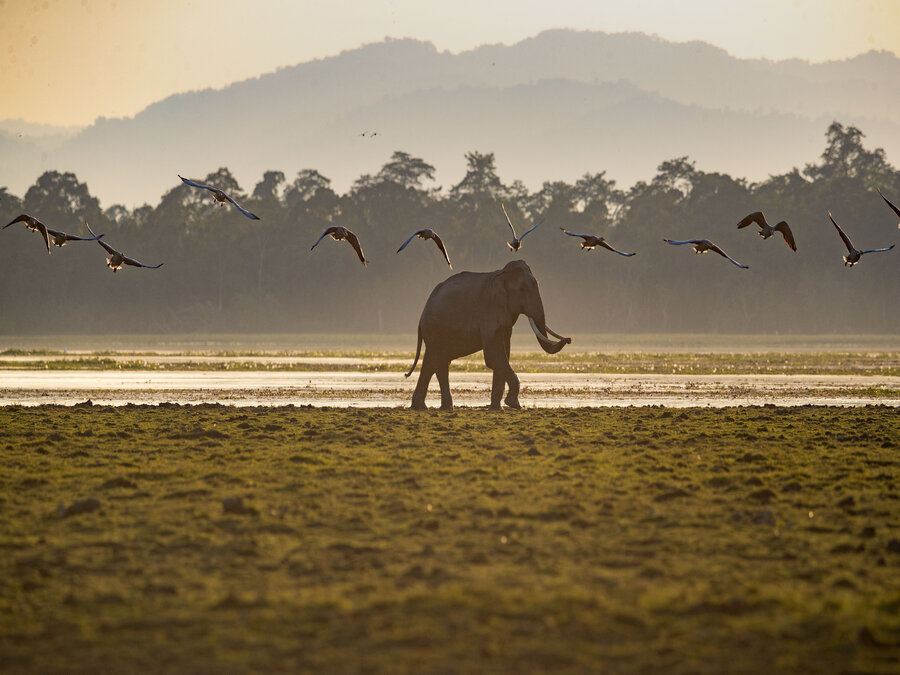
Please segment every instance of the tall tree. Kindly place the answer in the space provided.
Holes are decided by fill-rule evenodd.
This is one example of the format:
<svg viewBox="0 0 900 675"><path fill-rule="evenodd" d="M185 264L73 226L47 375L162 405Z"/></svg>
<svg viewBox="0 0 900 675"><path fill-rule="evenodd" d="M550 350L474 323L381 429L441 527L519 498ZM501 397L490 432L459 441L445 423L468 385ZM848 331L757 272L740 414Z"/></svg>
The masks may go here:
<svg viewBox="0 0 900 675"><path fill-rule="evenodd" d="M505 196L505 189L496 171L494 153L481 153L473 151L465 154L467 169L464 178L450 190L451 197L460 198L469 195L477 197L487 197L499 199Z"/></svg>
<svg viewBox="0 0 900 675"><path fill-rule="evenodd" d="M575 208L584 214L590 224L598 228L611 224L617 211L623 204L625 200L625 195L623 191L615 188L616 181L606 178L606 172L602 171L594 174L586 173L577 180L573 188L573 192L575 200Z"/></svg>
<svg viewBox="0 0 900 675"><path fill-rule="evenodd" d="M425 180L433 181L435 168L420 158L416 158L405 152L395 151L390 160L382 168L375 180L392 182L408 189L418 189L422 187Z"/></svg>
<svg viewBox="0 0 900 675"><path fill-rule="evenodd" d="M262 179L254 188L252 195L253 199L270 208L275 207L281 200L283 189L285 182L285 174L281 171L270 171L265 172Z"/></svg>
<svg viewBox="0 0 900 675"><path fill-rule="evenodd" d="M863 142L864 134L857 127L850 125L845 127L835 120L829 127L826 133L826 147L821 156L819 164L807 164L804 173L813 180L824 179L848 178L875 179L891 174L884 150L880 148L869 150L864 147Z"/></svg>
<svg viewBox="0 0 900 675"><path fill-rule="evenodd" d="M331 180L313 169L302 169L297 175L286 192L286 200L290 208L294 207L300 202L304 202L310 200L319 190L326 189L330 190Z"/></svg>

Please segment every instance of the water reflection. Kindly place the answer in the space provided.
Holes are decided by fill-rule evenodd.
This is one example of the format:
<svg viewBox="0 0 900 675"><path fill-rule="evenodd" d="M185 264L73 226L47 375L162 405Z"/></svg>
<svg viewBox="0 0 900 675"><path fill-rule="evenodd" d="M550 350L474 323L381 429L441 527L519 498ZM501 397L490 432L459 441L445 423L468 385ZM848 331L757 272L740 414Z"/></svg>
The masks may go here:
<svg viewBox="0 0 900 675"><path fill-rule="evenodd" d="M298 405L371 407L408 405L415 385L415 376L407 379L397 372L358 372L88 371L32 371L0 370L0 405L74 404L90 398L96 404L220 403L243 406ZM856 405L877 404L900 406L899 397L876 395L879 388L892 392L900 391L900 377L873 377L838 375L629 375L553 373L523 373L521 401L527 407L635 406L660 404L674 407L756 405ZM490 396L491 373L453 373L450 379L456 405L485 406ZM433 380L428 402L436 407L440 401L437 384Z"/></svg>

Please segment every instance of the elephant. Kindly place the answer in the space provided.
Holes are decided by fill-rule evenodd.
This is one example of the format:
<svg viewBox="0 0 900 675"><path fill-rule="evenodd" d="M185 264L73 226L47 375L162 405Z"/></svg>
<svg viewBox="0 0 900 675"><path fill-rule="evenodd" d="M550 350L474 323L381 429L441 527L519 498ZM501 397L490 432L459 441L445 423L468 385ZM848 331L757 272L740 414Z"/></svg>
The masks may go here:
<svg viewBox="0 0 900 675"><path fill-rule="evenodd" d="M448 380L449 365L452 360L482 350L485 364L493 373L490 409L499 410L505 386L510 387L504 403L511 408L521 408L519 401L519 380L509 364L511 331L520 314L526 315L542 349L551 354L559 352L572 339L562 337L547 327L543 305L537 282L525 261L517 260L509 263L501 270L480 273L462 272L454 275L437 285L428 298L419 321L416 353L412 368L404 376L409 377L416 368L424 341L426 347L418 380L412 399L411 409L426 410L425 398L432 375L437 375L441 393L441 409L452 410L453 403ZM548 337L548 333L559 340L555 342Z"/></svg>

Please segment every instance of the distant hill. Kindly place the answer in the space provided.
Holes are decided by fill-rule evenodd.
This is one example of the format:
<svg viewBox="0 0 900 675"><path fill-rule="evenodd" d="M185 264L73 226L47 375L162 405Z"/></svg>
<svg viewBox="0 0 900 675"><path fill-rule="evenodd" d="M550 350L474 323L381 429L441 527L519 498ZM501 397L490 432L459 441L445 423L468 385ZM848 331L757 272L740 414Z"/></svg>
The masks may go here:
<svg viewBox="0 0 900 675"><path fill-rule="evenodd" d="M651 179L660 161L689 154L701 169L757 180L816 159L824 144L824 130L833 119L860 127L867 134L867 145L884 147L890 159L900 153L900 58L875 51L846 61L813 64L795 60L776 62L733 58L723 50L704 43L673 43L638 33L611 34L554 29L511 46L485 46L456 55L438 51L429 42L390 39L216 89L172 95L128 119L99 119L90 127L48 143L15 132L15 126L0 121L0 184L21 195L43 169L74 171L106 205L152 203L177 182L177 174L201 177L221 166L229 167L248 192L268 169L283 170L290 179L300 168L315 168L333 180L335 189L343 192L360 174L377 172L395 150L404 150L436 166L438 183L446 188L462 179L465 151L494 151L502 180L521 179L534 190L545 180L573 180L584 173L604 170L624 188L639 179ZM358 135L377 130L375 138Z"/></svg>

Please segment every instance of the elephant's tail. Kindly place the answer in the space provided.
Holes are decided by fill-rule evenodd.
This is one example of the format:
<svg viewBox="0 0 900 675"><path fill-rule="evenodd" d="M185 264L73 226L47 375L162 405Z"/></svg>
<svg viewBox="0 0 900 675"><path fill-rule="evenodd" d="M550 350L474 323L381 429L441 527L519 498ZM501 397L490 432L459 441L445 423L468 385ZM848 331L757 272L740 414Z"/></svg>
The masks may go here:
<svg viewBox="0 0 900 675"><path fill-rule="evenodd" d="M421 325L418 330L418 334L417 347L414 362L411 368L405 375L407 379L413 372L414 371L420 356L421 348L423 340L422 336Z"/></svg>

